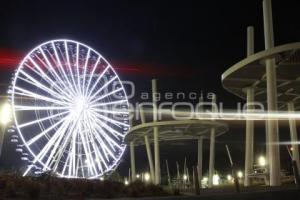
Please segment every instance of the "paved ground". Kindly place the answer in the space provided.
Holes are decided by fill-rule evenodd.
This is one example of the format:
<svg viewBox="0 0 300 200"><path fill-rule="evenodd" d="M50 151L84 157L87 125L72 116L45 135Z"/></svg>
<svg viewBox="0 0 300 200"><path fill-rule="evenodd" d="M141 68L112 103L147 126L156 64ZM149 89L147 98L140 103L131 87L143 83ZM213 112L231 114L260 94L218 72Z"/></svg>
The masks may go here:
<svg viewBox="0 0 300 200"><path fill-rule="evenodd" d="M192 194L186 194L178 196L157 197L137 198L120 198L117 200L140 200L138 199L145 200L222 200L278 200L300 200L300 191L293 187L284 187L272 188L272 189L264 187L254 188L249 188L245 189L239 194L235 193L232 189L209 189L203 190L199 196L196 196Z"/></svg>

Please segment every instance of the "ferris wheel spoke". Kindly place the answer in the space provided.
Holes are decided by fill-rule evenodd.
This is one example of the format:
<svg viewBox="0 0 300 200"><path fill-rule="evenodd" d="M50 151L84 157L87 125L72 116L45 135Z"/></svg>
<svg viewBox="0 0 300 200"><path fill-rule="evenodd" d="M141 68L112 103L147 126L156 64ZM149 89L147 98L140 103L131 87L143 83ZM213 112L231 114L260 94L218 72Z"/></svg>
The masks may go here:
<svg viewBox="0 0 300 200"><path fill-rule="evenodd" d="M67 65L71 74L71 78L73 83L74 88L78 94L78 89L76 87L74 76L73 71L71 67L69 53L67 42L68 41L64 41L65 49L66 52L64 53L66 53Z"/></svg>
<svg viewBox="0 0 300 200"><path fill-rule="evenodd" d="M95 126L98 126L98 124L105 129L110 133L112 134L110 135L112 135L117 139L121 139L118 137L124 138L124 135L121 133L115 130L110 127L105 123L104 123L100 120L95 117L94 120L98 123L95 123Z"/></svg>
<svg viewBox="0 0 300 200"><path fill-rule="evenodd" d="M25 63L24 65L28 67L28 69L29 69L38 75L46 81L50 86L50 87L54 87L52 88L57 90L56 91L66 95L66 98L70 99L70 95L67 93L57 84L46 74L42 70L33 60L32 61L37 69L38 69L38 71L33 68L29 65ZM38 56L36 56L40 61L40 62L44 63L43 62ZM45 63L44 66L47 66Z"/></svg>
<svg viewBox="0 0 300 200"><path fill-rule="evenodd" d="M87 55L85 59L84 69L83 76L82 91L83 94L85 94L85 85L86 73L88 62L90 58L90 49L88 49Z"/></svg>
<svg viewBox="0 0 300 200"><path fill-rule="evenodd" d="M55 56L55 60L58 64L57 69L58 67L58 73L59 71L61 75L64 79L65 81L66 79L68 87L72 92L74 95L76 92L71 83L67 75L66 74L66 73L62 64L59 58L59 56L55 45L53 41L52 44L51 42L54 52Z"/></svg>
<svg viewBox="0 0 300 200"><path fill-rule="evenodd" d="M47 65L49 69L49 71L57 80L60 84L61 84L62 88L68 88L65 83L57 73L50 61L49 59L42 48L40 46L39 48L42 54L45 59ZM71 90L66 90L68 91L70 95L74 95Z"/></svg>
<svg viewBox="0 0 300 200"><path fill-rule="evenodd" d="M66 146L66 140L67 142L69 138L72 133L73 128L77 125L77 120L73 121L75 120L70 116L69 118L64 121L64 123L56 132L50 139L47 144L49 146L46 146L41 150L39 154L36 158L39 160L39 157L44 157L49 151L52 146L54 147L51 150L49 158L48 156L47 164L49 164L49 159L53 159L53 153L54 155L54 153L58 154L54 156L54 157L58 158L55 160L55 164L53 168L52 168L55 172L60 161L62 155ZM67 134L68 135L62 134L67 131L69 129L69 130ZM68 127L70 127L70 123L73 122L71 128ZM62 146L61 143L61 142L63 142ZM60 148L59 149L59 150L56 149Z"/></svg>
<svg viewBox="0 0 300 200"><path fill-rule="evenodd" d="M24 75L26 78L19 77L19 79L24 81L34 86L39 88L40 89L41 89L49 94L53 97L57 99L65 99L67 102L68 100L65 96L58 93L53 90L49 89L50 88L42 84L22 70L20 70L20 73Z"/></svg>
<svg viewBox="0 0 300 200"><path fill-rule="evenodd" d="M35 136L29 140L27 141L27 145L30 146L44 136L50 131L52 130L60 124L63 123L65 123L67 118L69 118L67 117L69 116L65 117L61 119L57 122L52 125L45 130Z"/></svg>
<svg viewBox="0 0 300 200"><path fill-rule="evenodd" d="M86 157L88 163L91 164L93 163L93 159L91 157L91 151L89 147L88 141L86 141L87 137L87 134L84 132L86 132L85 130L81 130L80 132L79 130L79 136L80 136L82 141L84 153L85 153ZM93 173L93 166L89 165L88 166L89 170ZM83 125L84 127L84 124Z"/></svg>
<svg viewBox="0 0 300 200"><path fill-rule="evenodd" d="M116 147L120 150L122 150L122 148L116 141L109 137L105 130L100 126L96 125L96 126L99 132L100 131L102 133L103 137L107 142L110 146L113 151L117 151L116 150L115 146Z"/></svg>
<svg viewBox="0 0 300 200"><path fill-rule="evenodd" d="M91 89L90 88L90 91L88 87L87 89L88 94L87 97L90 97L95 88L98 84L101 79L102 79L104 75L108 70L110 68L108 65L101 73L96 80L94 84L93 82L93 85Z"/></svg>
<svg viewBox="0 0 300 200"><path fill-rule="evenodd" d="M116 89L106 94L96 98L91 101L90 104L94 104L94 103L103 99L118 92L122 90L122 88L117 88L119 89Z"/></svg>
<svg viewBox="0 0 300 200"><path fill-rule="evenodd" d="M107 145L103 140L101 137L101 136L94 134L95 138L98 142L102 149L102 151L107 162L111 161L109 159L109 155L113 154L112 153L110 149ZM112 149L114 148L112 146L111 143L108 143Z"/></svg>
<svg viewBox="0 0 300 200"><path fill-rule="evenodd" d="M64 106L60 107L50 106L26 106L18 105L14 105L15 111L30 111L45 110L69 110L70 108L71 107Z"/></svg>
<svg viewBox="0 0 300 200"><path fill-rule="evenodd" d="M15 94L17 94L21 96L33 97L31 98L42 100L48 102L54 103L60 105L69 105L65 102L61 102L63 101L58 100L42 95L32 92L26 89L25 89L15 86L15 90L19 91L21 92L15 92Z"/></svg>
<svg viewBox="0 0 300 200"><path fill-rule="evenodd" d="M93 152L97 153L94 151L96 151L93 147L91 143L92 143L91 135L90 134L90 130L88 126L87 127L87 122L85 122L84 127L85 125L86 134L85 132L86 137L89 142L87 142L87 146L90 153L89 154L90 160L94 174L92 175L97 174L97 168L96 170L95 160L93 159L92 152Z"/></svg>
<svg viewBox="0 0 300 200"><path fill-rule="evenodd" d="M56 171L56 169L59 163L60 158L57 158L63 153L63 149L58 149L60 144L64 137L64 134L58 134L58 138L54 140L53 141L54 145L53 143L49 148L44 150L44 151L40 156L41 160L46 156L49 151L50 151L50 155L49 155L47 160L45 164L44 163L44 167L50 167L55 173ZM64 133L68 128L70 122L64 124L63 128L61 127L62 128L56 131L59 133ZM51 149L49 149L52 147L53 145L53 148ZM54 165L52 168L51 166L54 164ZM51 163L51 164L48 163L52 162ZM52 139L54 136L51 138Z"/></svg>
<svg viewBox="0 0 300 200"><path fill-rule="evenodd" d="M56 80L57 78L50 69L52 69L52 65L46 56L42 48L39 48L39 50L42 54L43 57L47 63L43 62L45 61L37 55L34 56L38 59L38 60L44 67L48 68L50 73L52 77L51 79L41 68L33 59L29 57L30 60L33 64L38 70L41 74L38 74L43 78L44 78L49 81L50 81L51 85L55 85L60 91L64 89L65 87L62 83ZM35 70L27 65L31 70L36 72ZM54 79L54 80L52 79L53 77ZM56 84L57 82L58 84ZM57 85L59 84L59 86Z"/></svg>
<svg viewBox="0 0 300 200"><path fill-rule="evenodd" d="M46 168L50 168L44 164L43 165L42 158L45 154L45 153L49 151L50 147L51 147L58 137L63 137L63 134L60 134L60 129L61 131L62 127L65 127L68 121L69 120L65 120L65 122L64 120L62 126L59 127L59 128L53 136L43 148L39 153L38 155L34 156L34 160L31 162L34 164L38 161ZM31 170L32 166L31 164L24 173L23 176L26 176L29 171ZM39 135L41 135L40 133Z"/></svg>
<svg viewBox="0 0 300 200"><path fill-rule="evenodd" d="M105 139L108 143L109 144L113 146L111 146L113 150L115 150L114 146L119 147L117 148L122 149L122 147L115 141L110 137L109 136L105 130L103 129L105 129L109 132L111 133L110 131L105 128L104 127L102 128L103 127L98 125L98 123L102 122L101 121L95 118L93 119L94 121L96 130L98 130L94 133L101 132L101 134ZM118 140L120 139L118 138L117 138Z"/></svg>
<svg viewBox="0 0 300 200"><path fill-rule="evenodd" d="M88 82L86 88L86 94L84 95L87 95L89 91L90 84L93 77L96 69L100 60L101 56L98 56L97 60L93 66L92 72L90 73Z"/></svg>
<svg viewBox="0 0 300 200"><path fill-rule="evenodd" d="M108 86L116 79L117 79L117 76L114 76L114 77L109 80L110 81L105 82L105 84L98 90L92 95L87 97L90 99L92 99L97 95L104 89Z"/></svg>
<svg viewBox="0 0 300 200"><path fill-rule="evenodd" d="M98 113L102 113L115 114L126 114L129 113L123 110L122 111L118 110L114 110L100 109L92 109Z"/></svg>
<svg viewBox="0 0 300 200"><path fill-rule="evenodd" d="M80 94L82 94L81 88L80 84L81 86L81 83L80 78L81 80L80 73L79 58L79 44L77 44L76 47L76 61L77 77L77 87Z"/></svg>
<svg viewBox="0 0 300 200"><path fill-rule="evenodd" d="M69 129L68 133L65 138L64 136L62 143L63 142L61 146L60 147L60 151L57 153L59 153L58 158L56 162L56 164L54 168L52 169L56 170L64 152L71 140L73 136L73 133L78 130L79 123L78 122L79 118L77 117L75 121L73 118L73 123L71 127ZM67 164L66 162L65 164Z"/></svg>
<svg viewBox="0 0 300 200"><path fill-rule="evenodd" d="M92 138L92 144L94 147L95 152L98 156L100 159L96 160L97 164L98 162L98 166L101 172L103 172L103 168L101 163L101 161L106 169L108 168L108 166L104 158L103 157L102 153L98 150L99 148L99 146L97 149L96 144L96 139L100 145L101 148L102 143L103 145L103 140L101 139L99 135L95 134L95 136L90 138ZM88 123L89 129L87 130L89 130L91 135L94 135L93 131L94 132L98 132L94 129L96 128L91 124L96 122L91 122L94 120L88 120L88 121L87 125ZM106 151L102 149L103 153L104 152Z"/></svg>
<svg viewBox="0 0 300 200"><path fill-rule="evenodd" d="M104 106L109 105L120 105L128 101L124 100L116 100L118 101L113 101L100 103L96 103L91 105L91 107L96 109L96 107Z"/></svg>
<svg viewBox="0 0 300 200"><path fill-rule="evenodd" d="M67 157L67 158L62 171L61 173L61 177L65 176L65 172L68 165L70 170L70 166L67 164L70 160L71 155L69 153ZM71 177L70 172L67 177L70 178Z"/></svg>
<svg viewBox="0 0 300 200"><path fill-rule="evenodd" d="M34 124L42 122L47 120L54 119L59 116L65 115L66 114L70 112L71 111L66 111L61 113L60 113L53 115L52 115L42 118L36 120L21 124L19 124L19 127L20 129Z"/></svg>
<svg viewBox="0 0 300 200"><path fill-rule="evenodd" d="M117 127L126 126L124 127L129 127L129 124L124 123L108 117L97 112L96 108L93 113L98 117L104 120L113 124L115 124L120 125Z"/></svg>
<svg viewBox="0 0 300 200"><path fill-rule="evenodd" d="M101 129L101 127L96 126L92 129L94 130L92 133L102 149L102 151L107 161L108 162L109 162L109 158L108 156L114 153L111 152L116 150L115 149L114 146L110 143L106 137L106 133ZM101 132L102 134L102 136L97 134L98 133ZM104 139L108 142L106 142L103 140ZM107 144L110 146L109 148L107 145ZM102 140L102 137L103 137L103 138Z"/></svg>

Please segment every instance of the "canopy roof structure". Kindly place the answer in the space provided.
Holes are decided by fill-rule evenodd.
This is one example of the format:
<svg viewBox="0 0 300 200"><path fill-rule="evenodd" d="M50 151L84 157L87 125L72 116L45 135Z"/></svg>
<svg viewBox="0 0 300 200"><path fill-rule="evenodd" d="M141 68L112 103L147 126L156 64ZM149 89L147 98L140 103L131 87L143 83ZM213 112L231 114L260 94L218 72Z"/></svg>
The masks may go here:
<svg viewBox="0 0 300 200"><path fill-rule="evenodd" d="M277 77L276 81L277 81L278 109L285 109L286 103L292 101L295 105L295 110L300 108L300 59L300 42L296 43L292 43L279 46L256 53L242 60L231 67L222 74L222 83L224 88L228 91L246 100L246 93L245 88L250 87L255 88L255 101L263 102L267 102L266 75L265 60L271 58L275 58Z"/></svg>
<svg viewBox="0 0 300 200"><path fill-rule="evenodd" d="M208 139L210 136L210 132L211 128L215 128L216 132L216 136L220 136L228 131L228 124L221 122L204 120L192 119L187 120L177 120L163 121L142 123L131 128L125 139L128 143L133 141L135 145L144 145L145 141L143 136L147 135L151 144L153 141L153 132L154 127L158 127L159 133L159 141L171 141L182 140L199 139L200 137Z"/></svg>

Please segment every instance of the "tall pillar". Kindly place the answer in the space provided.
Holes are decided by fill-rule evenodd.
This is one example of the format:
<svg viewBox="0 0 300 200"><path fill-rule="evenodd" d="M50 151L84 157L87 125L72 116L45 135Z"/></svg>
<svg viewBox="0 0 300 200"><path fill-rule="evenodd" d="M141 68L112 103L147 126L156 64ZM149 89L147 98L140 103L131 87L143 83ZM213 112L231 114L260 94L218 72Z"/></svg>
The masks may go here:
<svg viewBox="0 0 300 200"><path fill-rule="evenodd" d="M146 149L149 165L151 181L152 182L154 183L155 179L154 177L155 177L153 162L152 154L151 149L150 143L149 140L148 135L144 135L144 137ZM142 105L139 105L140 115L142 124L146 122L145 119L144 111Z"/></svg>
<svg viewBox="0 0 300 200"><path fill-rule="evenodd" d="M249 186L250 185L250 181L249 174L253 173L253 151L254 129L254 121L252 120L247 120L246 123L246 132L245 151L245 179L244 184L245 186ZM248 87L250 88L246 88L247 98L247 109L253 109L253 107L251 104L254 100L254 88L252 87Z"/></svg>
<svg viewBox="0 0 300 200"><path fill-rule="evenodd" d="M154 149L155 167L155 184L160 184L160 161L159 144L159 138L158 127L156 126L155 125L153 129L154 131ZM156 95L155 95L157 92L157 84L155 79L153 79L152 82L152 91L153 109L153 121L156 122L157 120L157 104Z"/></svg>
<svg viewBox="0 0 300 200"><path fill-rule="evenodd" d="M213 184L212 184L214 172L215 158L215 136L216 132L215 128L211 128L210 131L210 147L209 164L209 172L208 187L211 188ZM214 94L212 101L213 104L217 103L216 102L216 97ZM215 106L212 106L212 112L215 112Z"/></svg>
<svg viewBox="0 0 300 200"><path fill-rule="evenodd" d="M246 123L246 131L245 152L245 177L244 186L249 186L250 184L250 180L249 176L253 171L253 154L254 126L254 122L251 120L247 120ZM247 27L247 56L253 55L254 51L254 29L252 26L248 26L250 27ZM247 109L253 109L253 107L251 104L254 100L254 89L253 87L244 88L247 95Z"/></svg>
<svg viewBox="0 0 300 200"><path fill-rule="evenodd" d="M281 185L280 174L280 156L279 147L278 122L275 120L268 120L268 124L269 158L269 163L270 185L273 186L277 186ZM268 112L277 111L277 90L276 75L275 60L274 58L269 58L265 60L266 64L266 72L267 90L267 94ZM274 47L273 30L272 13L271 4L271 0L264 0L263 3L264 28L265 45L265 49L269 49Z"/></svg>
<svg viewBox="0 0 300 200"><path fill-rule="evenodd" d="M250 26L248 26L247 29L247 56L249 56L253 54L254 54L254 27Z"/></svg>
<svg viewBox="0 0 300 200"><path fill-rule="evenodd" d="M198 155L197 168L196 168L198 171L198 177L197 177L199 181L200 184L202 179L203 163L203 139L201 136L198 140Z"/></svg>
<svg viewBox="0 0 300 200"><path fill-rule="evenodd" d="M131 167L131 180L134 181L135 181L136 177L135 160L134 145L134 142L130 142L130 151Z"/></svg>
<svg viewBox="0 0 300 200"><path fill-rule="evenodd" d="M298 142L297 129L296 123L295 119L291 118L289 120L290 134L291 140L291 144L293 149L292 154L293 160L295 160L297 164L298 171L300 172L300 165L299 154L299 150L297 142ZM290 112L294 112L294 104L293 102L289 102L287 103L288 111Z"/></svg>

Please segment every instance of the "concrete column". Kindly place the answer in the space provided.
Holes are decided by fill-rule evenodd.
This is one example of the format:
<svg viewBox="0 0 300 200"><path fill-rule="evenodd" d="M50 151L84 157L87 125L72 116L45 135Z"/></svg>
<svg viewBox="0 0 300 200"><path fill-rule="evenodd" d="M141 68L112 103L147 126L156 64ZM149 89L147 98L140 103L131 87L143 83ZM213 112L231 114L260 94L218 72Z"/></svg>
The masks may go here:
<svg viewBox="0 0 300 200"><path fill-rule="evenodd" d="M246 123L246 131L245 152L245 177L244 186L249 186L250 184L250 180L248 176L253 172L253 150L254 130L254 122L251 120L247 120ZM247 56L251 56L254 52L254 29L252 26L248 26L250 27L247 27ZM253 109L253 107L251 104L254 100L254 88L252 87L247 87L249 88L245 88L247 96L247 104L247 109Z"/></svg>
<svg viewBox="0 0 300 200"><path fill-rule="evenodd" d="M146 149L149 165L151 181L152 182L154 183L155 178L154 178L155 176L153 162L152 153L150 143L148 137L148 135L145 135L144 137ZM140 105L139 104L139 108L141 120L142 124L146 122L145 119L144 111L142 106Z"/></svg>
<svg viewBox="0 0 300 200"><path fill-rule="evenodd" d="M300 168L299 151L298 144L297 128L295 119L291 118L289 120L290 133L291 139L291 144L293 149L292 154L293 160L295 160L297 164L298 171L300 172ZM289 113L290 112L294 112L294 103L292 102L288 102L287 104Z"/></svg>
<svg viewBox="0 0 300 200"><path fill-rule="evenodd" d="M211 128L210 133L210 147L209 164L209 170L208 187L211 188L212 186L212 181L214 173L215 157L215 136L216 132L215 128ZM212 101L212 103L216 103L216 97L214 94ZM215 108L213 105L212 110L212 112L215 112Z"/></svg>
<svg viewBox="0 0 300 200"><path fill-rule="evenodd" d="M154 178L155 176L153 162L151 148L149 143L148 136L145 135L144 138L145 136L145 142L147 154L148 159L149 163L149 167L150 171L151 181L154 182L155 178Z"/></svg>
<svg viewBox="0 0 300 200"><path fill-rule="evenodd" d="M160 161L159 144L159 138L158 127L154 127L154 149L155 167L155 184L160 184ZM157 93L157 86L156 81L154 78L152 81L152 91L153 109L153 121L156 122L157 120L157 105L156 98L155 94Z"/></svg>
<svg viewBox="0 0 300 200"><path fill-rule="evenodd" d="M131 167L131 181L135 181L136 177L135 164L135 159L134 146L134 142L130 142L130 151Z"/></svg>
<svg viewBox="0 0 300 200"><path fill-rule="evenodd" d="M268 123L269 157L269 162L270 184L272 186L277 186L281 185L280 174L280 156L279 147L278 122L275 120L269 120ZM269 58L265 60L266 64L266 72L267 90L267 94L268 112L277 111L277 90L276 75L275 60L274 58ZM271 4L271 0L264 0L263 3L264 28L265 45L265 49L269 49L274 47L273 29L272 14Z"/></svg>
<svg viewBox="0 0 300 200"><path fill-rule="evenodd" d="M247 28L247 56L249 56L253 54L254 52L254 27L250 26L248 27Z"/></svg>
<svg viewBox="0 0 300 200"><path fill-rule="evenodd" d="M199 181L200 184L202 179L203 163L203 139L201 136L198 140L198 155L197 168L196 168L198 171L198 177L197 177Z"/></svg>
<svg viewBox="0 0 300 200"><path fill-rule="evenodd" d="M246 123L246 132L245 151L245 178L244 185L246 186L250 186L250 183L249 174L253 173L253 153L254 130L254 121L252 120L247 120ZM254 88L250 87L248 88L246 88L247 98L247 105L247 109L253 109L253 107L251 104L254 100Z"/></svg>

